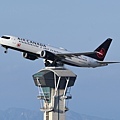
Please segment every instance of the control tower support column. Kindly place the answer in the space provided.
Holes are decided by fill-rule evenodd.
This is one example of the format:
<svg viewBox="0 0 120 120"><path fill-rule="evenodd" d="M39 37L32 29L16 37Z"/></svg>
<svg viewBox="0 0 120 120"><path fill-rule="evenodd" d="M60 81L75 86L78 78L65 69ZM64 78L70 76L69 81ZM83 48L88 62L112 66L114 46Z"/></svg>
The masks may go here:
<svg viewBox="0 0 120 120"><path fill-rule="evenodd" d="M72 98L72 97L69 90L74 84L77 76L71 71L63 67L49 67L44 69L43 69L38 72L37 73L33 75L34 82L37 87L38 87L39 93L38 98L40 101L41 105L41 109L40 109L44 114L44 120L65 120L66 116L65 115L66 111L68 111L68 109L66 103L67 100Z"/></svg>

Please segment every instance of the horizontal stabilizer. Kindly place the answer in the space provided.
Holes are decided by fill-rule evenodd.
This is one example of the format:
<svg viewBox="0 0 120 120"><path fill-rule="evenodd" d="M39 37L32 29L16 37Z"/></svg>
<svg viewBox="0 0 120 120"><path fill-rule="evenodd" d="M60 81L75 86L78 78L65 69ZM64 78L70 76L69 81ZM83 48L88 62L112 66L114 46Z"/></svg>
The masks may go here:
<svg viewBox="0 0 120 120"><path fill-rule="evenodd" d="M116 63L120 63L120 62L110 61L97 61L98 63L103 64L111 64Z"/></svg>

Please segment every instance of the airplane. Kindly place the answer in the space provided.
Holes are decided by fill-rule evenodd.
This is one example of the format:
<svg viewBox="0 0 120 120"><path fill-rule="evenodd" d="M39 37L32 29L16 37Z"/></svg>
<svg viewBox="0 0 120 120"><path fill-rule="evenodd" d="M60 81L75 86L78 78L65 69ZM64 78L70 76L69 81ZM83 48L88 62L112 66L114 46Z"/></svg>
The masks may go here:
<svg viewBox="0 0 120 120"><path fill-rule="evenodd" d="M65 64L78 67L90 67L94 68L99 67L106 66L109 64L116 63L120 63L120 62L108 61L103 61L106 55L110 45L113 39L109 38L105 41L97 48L92 52L86 52L76 53L70 52L67 50L66 49L53 47L49 45L47 45L40 43L32 41L27 39L23 39L21 38L8 35L4 35L0 38L0 42L1 46L5 48L5 51L3 52L7 53L8 49L8 48L19 51L23 53L23 57L30 60L35 60L39 58L43 58L44 59L45 67L49 67L53 66L55 67L60 66L64 66L64 64Z"/></svg>

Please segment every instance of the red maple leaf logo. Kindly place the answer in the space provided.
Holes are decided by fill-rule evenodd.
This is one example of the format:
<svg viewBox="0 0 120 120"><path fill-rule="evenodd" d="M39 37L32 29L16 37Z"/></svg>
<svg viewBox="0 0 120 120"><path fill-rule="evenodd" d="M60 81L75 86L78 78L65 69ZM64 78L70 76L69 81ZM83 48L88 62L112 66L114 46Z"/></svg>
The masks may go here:
<svg viewBox="0 0 120 120"><path fill-rule="evenodd" d="M98 52L100 53L97 53L98 58L104 58L104 57L106 53L105 49L103 48L99 51Z"/></svg>
<svg viewBox="0 0 120 120"><path fill-rule="evenodd" d="M18 42L17 47L20 47L22 45L19 43Z"/></svg>

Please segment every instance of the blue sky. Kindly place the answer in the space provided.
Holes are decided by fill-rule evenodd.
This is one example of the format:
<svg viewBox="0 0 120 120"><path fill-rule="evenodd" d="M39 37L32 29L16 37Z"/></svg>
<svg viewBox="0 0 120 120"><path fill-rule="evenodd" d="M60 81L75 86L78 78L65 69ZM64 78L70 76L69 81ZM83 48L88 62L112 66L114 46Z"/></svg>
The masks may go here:
<svg viewBox="0 0 120 120"><path fill-rule="evenodd" d="M106 60L113 60L120 61L120 53L119 55L120 47L120 7L120 0L111 1L113 0L103 0L99 1L95 0L88 1L74 0L63 0L59 1L55 0L47 0L25 1L21 0L21 1L12 0L8 2L7 0L0 0L0 32L1 36L5 34L12 35L24 38L58 47L62 47L74 52L78 52L91 51L93 50L106 39L109 37L113 39L112 45L111 46L106 57ZM120 64L115 64L109 66L95 69L70 67L71 66L65 66L78 75L75 85L72 90L73 99L69 101L69 106L70 110L80 113L110 118L114 118L116 120L120 120L120 75ZM4 110L11 107L17 107L30 109L35 110L39 110L39 102L36 97L38 93L37 89L34 84L32 77L32 75L40 69L44 67L42 59L34 61L30 61L23 58L21 53L11 50L8 51L8 55L3 53L4 48L0 48L0 60L1 58L0 67L0 109Z"/></svg>

